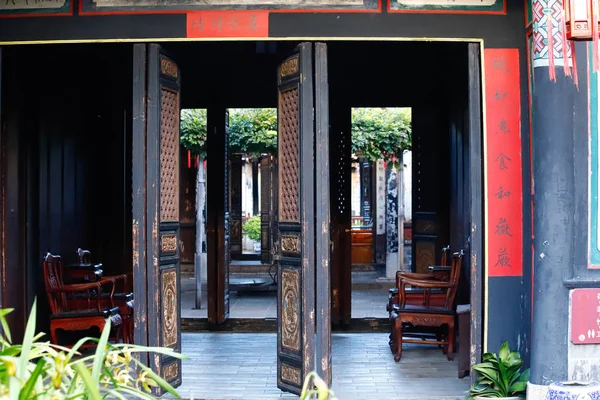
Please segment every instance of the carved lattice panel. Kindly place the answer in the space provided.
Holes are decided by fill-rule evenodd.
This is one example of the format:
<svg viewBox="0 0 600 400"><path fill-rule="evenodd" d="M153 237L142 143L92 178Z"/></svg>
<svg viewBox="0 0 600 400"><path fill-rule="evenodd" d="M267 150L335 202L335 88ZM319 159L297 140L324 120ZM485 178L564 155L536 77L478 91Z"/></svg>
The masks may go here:
<svg viewBox="0 0 600 400"><path fill-rule="evenodd" d="M281 274L281 304L282 330L281 339L282 347L295 351L300 351L300 303L299 299L300 281L300 273L296 270L283 270Z"/></svg>
<svg viewBox="0 0 600 400"><path fill-rule="evenodd" d="M278 145L280 177L279 186L279 205L280 221L299 222L299 159L298 136L299 131L298 118L298 89L296 88L281 93L279 99L279 132Z"/></svg>
<svg viewBox="0 0 600 400"><path fill-rule="evenodd" d="M163 326L162 327L162 345L165 347L171 347L177 344L178 338L178 308L177 273L175 269L169 269L162 272L161 298L162 302L161 306Z"/></svg>
<svg viewBox="0 0 600 400"><path fill-rule="evenodd" d="M429 271L428 267L435 264L435 243L433 242L421 241L416 244L416 272L421 273L428 273Z"/></svg>
<svg viewBox="0 0 600 400"><path fill-rule="evenodd" d="M180 146L179 141L179 93L161 87L160 153L160 218L161 222L179 220L179 150Z"/></svg>

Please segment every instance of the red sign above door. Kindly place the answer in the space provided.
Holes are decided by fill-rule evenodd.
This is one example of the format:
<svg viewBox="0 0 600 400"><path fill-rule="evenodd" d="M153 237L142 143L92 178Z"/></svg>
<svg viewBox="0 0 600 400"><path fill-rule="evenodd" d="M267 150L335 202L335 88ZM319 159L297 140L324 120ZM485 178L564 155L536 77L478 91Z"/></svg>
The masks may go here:
<svg viewBox="0 0 600 400"><path fill-rule="evenodd" d="M216 38L239 37L261 38L268 36L269 15L269 11L262 11L258 10L254 11L241 10L239 11L211 11L193 12L187 13L186 29L188 38Z"/></svg>
<svg viewBox="0 0 600 400"><path fill-rule="evenodd" d="M595 288L593 289L576 289L572 291L571 306L571 341L575 344L600 344L600 289Z"/></svg>

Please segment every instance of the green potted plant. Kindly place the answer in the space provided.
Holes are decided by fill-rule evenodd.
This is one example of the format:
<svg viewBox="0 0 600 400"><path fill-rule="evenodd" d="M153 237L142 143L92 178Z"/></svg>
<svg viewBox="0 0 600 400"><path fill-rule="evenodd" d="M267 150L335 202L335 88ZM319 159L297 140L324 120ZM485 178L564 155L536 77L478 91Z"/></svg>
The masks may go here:
<svg viewBox="0 0 600 400"><path fill-rule="evenodd" d="M252 243L255 251L260 252L261 227L261 219L260 215L256 215L251 217L243 224L242 229L243 232Z"/></svg>
<svg viewBox="0 0 600 400"><path fill-rule="evenodd" d="M173 387L136 358L136 353L156 353L180 359L185 357L167 348L149 347L125 344L109 344L108 339L111 327L109 319L99 339L89 338L82 339L70 349L54 345L46 341L42 341L43 333L36 334L36 303L34 302L28 321L23 342L13 345L6 317L12 309L0 309L0 325L2 329L0 336L0 400L26 400L30 399L43 400L69 399L84 400L101 400L106 398L123 399L130 398L151 400L155 398L152 391L161 388L177 398L181 398ZM82 354L80 347L88 342L98 343L94 354Z"/></svg>
<svg viewBox="0 0 600 400"><path fill-rule="evenodd" d="M504 342L500 348L498 356L494 353L485 353L480 364L473 366L473 370L478 374L475 385L470 388L468 398L470 400L474 400L491 398L502 399L516 400L525 398L526 386L529 379L529 369L521 371L523 362L518 351L510 351L508 342Z"/></svg>

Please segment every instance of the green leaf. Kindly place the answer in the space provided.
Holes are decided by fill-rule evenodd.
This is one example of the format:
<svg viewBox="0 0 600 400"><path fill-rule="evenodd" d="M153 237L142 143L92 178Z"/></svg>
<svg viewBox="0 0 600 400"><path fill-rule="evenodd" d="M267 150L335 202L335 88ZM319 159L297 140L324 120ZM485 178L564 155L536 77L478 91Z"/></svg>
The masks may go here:
<svg viewBox="0 0 600 400"><path fill-rule="evenodd" d="M37 299L35 299L30 313L26 327L25 333L22 346L21 354L19 358L19 367L17 371L17 376L21 381L25 381L25 375L27 371L27 366L30 359L29 354L31 350L32 345L35 334L36 319Z"/></svg>
<svg viewBox="0 0 600 400"><path fill-rule="evenodd" d="M100 377L100 373L104 364L106 356L106 350L110 332L111 328L111 322L110 318L107 318L104 328L97 346L94 358L92 369L92 374L91 376L94 381L98 382Z"/></svg>
<svg viewBox="0 0 600 400"><path fill-rule="evenodd" d="M27 381L24 385L19 394L19 400L29 400L31 397L37 382L41 375L44 367L46 363L46 359L40 359L37 363L35 368L33 372Z"/></svg>
<svg viewBox="0 0 600 400"><path fill-rule="evenodd" d="M90 374L87 368L82 364L76 364L75 368L78 374L85 386L87 390L87 394L91 400L101 400L102 398L99 391L98 384L97 385L98 380L93 378Z"/></svg>
<svg viewBox="0 0 600 400"><path fill-rule="evenodd" d="M0 309L0 323L2 327L2 329L6 337L8 342L11 343L12 341L10 329L7 321L6 318L7 315L14 311L14 307L9 309Z"/></svg>
<svg viewBox="0 0 600 400"><path fill-rule="evenodd" d="M508 362L510 354L511 354L510 351L509 346L507 341L505 341L501 346L499 352L499 358L501 362L506 363Z"/></svg>

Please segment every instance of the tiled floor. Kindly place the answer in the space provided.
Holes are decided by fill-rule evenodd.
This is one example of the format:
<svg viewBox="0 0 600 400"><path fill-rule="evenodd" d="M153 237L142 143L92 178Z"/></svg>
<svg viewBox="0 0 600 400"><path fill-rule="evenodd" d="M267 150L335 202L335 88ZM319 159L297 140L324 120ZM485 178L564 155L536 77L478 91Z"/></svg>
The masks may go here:
<svg viewBox="0 0 600 400"><path fill-rule="evenodd" d="M230 299L230 318L276 318L277 310L277 296L276 291L268 291L250 293L248 292L240 293L232 292ZM360 285L355 285L359 287L352 290L352 318L387 318L387 313L385 307L388 297L387 289L383 287ZM207 318L206 300L206 289L202 294L202 302L203 308L199 309L195 309L195 293L193 283L188 279L183 282L182 303L182 318Z"/></svg>
<svg viewBox="0 0 600 400"><path fill-rule="evenodd" d="M436 346L406 345L401 363L395 363L389 350L387 334L357 334L334 334L332 339L333 377L332 388L339 400L412 399L463 399L469 383L468 378L461 380L457 379L457 361L449 361ZM281 392L276 386L276 334L210 333L182 333L183 352L189 359L183 362L183 385L177 390L185 399L233 399L256 400L295 396Z"/></svg>

